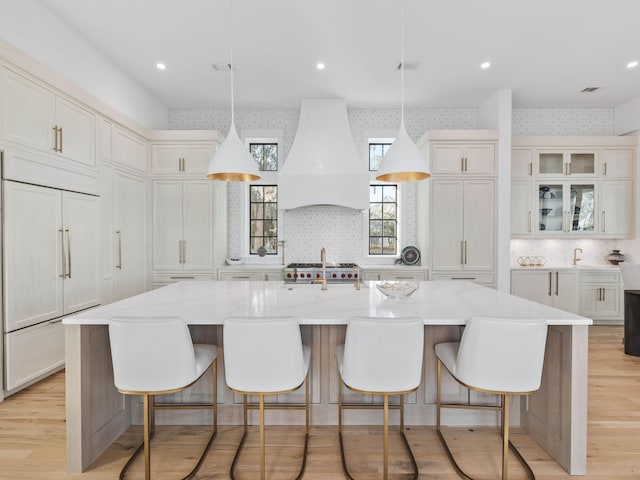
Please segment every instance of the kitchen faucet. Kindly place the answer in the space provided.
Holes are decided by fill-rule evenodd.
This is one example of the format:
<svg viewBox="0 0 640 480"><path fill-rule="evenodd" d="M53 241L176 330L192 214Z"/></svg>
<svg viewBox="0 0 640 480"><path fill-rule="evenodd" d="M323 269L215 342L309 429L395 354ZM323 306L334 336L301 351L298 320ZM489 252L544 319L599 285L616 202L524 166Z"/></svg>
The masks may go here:
<svg viewBox="0 0 640 480"><path fill-rule="evenodd" d="M279 240L277 243L277 245L282 247L282 265L285 265L285 240Z"/></svg>
<svg viewBox="0 0 640 480"><path fill-rule="evenodd" d="M582 249L578 247L579 248L574 248L573 257L573 264L574 266L578 264L576 263L581 260L581 258L577 258L577 252L583 253L583 251Z"/></svg>

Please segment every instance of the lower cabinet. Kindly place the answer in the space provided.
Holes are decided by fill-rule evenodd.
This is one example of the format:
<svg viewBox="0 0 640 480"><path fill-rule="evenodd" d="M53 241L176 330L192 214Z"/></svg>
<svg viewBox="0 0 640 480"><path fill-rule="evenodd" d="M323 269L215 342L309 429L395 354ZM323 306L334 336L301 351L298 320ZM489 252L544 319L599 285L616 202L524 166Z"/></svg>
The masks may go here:
<svg viewBox="0 0 640 480"><path fill-rule="evenodd" d="M152 276L152 288L155 289L163 287L174 283L188 281L214 281L214 274L204 273L194 273L178 272L170 273L164 272L162 273L154 273Z"/></svg>
<svg viewBox="0 0 640 480"><path fill-rule="evenodd" d="M218 280L223 281L283 281L283 273L281 268L276 269L272 268L270 269L250 268L222 268L218 270Z"/></svg>
<svg viewBox="0 0 640 480"><path fill-rule="evenodd" d="M573 313L578 313L578 278L577 271L571 270L565 270L537 269L535 270L516 270L511 272L511 294L560 309Z"/></svg>
<svg viewBox="0 0 640 480"><path fill-rule="evenodd" d="M598 323L619 323L623 318L623 291L620 280L621 276L619 270L615 269L605 271L580 271L580 305L579 314L592 319Z"/></svg>
<svg viewBox="0 0 640 480"><path fill-rule="evenodd" d="M423 281L428 279L428 269L423 269L417 270L413 269L408 271L401 270L402 267L392 269L373 269L363 268L362 273L362 281L378 281L382 280L401 281L403 280L408 281ZM406 268L413 268L411 267L403 267Z"/></svg>
<svg viewBox="0 0 640 480"><path fill-rule="evenodd" d="M21 329L4 335L5 346L5 390L10 391L23 387L65 366L65 334L61 318Z"/></svg>
<svg viewBox="0 0 640 480"><path fill-rule="evenodd" d="M431 279L435 281L467 281L491 288L495 288L494 281L494 275L490 274L475 274L472 272L461 274L445 274L443 273L433 274Z"/></svg>

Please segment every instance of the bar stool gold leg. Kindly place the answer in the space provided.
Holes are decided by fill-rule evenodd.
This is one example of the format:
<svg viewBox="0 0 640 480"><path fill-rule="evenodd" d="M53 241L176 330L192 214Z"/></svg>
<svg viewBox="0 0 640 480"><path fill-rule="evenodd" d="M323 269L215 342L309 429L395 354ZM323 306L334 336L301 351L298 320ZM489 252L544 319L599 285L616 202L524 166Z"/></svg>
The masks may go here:
<svg viewBox="0 0 640 480"><path fill-rule="evenodd" d="M388 395L384 393L383 406L384 411L383 416L384 417L383 422L384 426L383 435L383 453L384 457L383 464L383 478L386 480L388 477L388 422L389 402Z"/></svg>
<svg viewBox="0 0 640 480"><path fill-rule="evenodd" d="M145 394L143 399L144 407L143 406L144 414L144 424L143 428L144 432L144 448L145 470L145 480L150 480L150 412L149 408L150 402L150 395Z"/></svg>
<svg viewBox="0 0 640 480"><path fill-rule="evenodd" d="M259 398L260 406L260 466L261 480L265 480L265 448L264 415L264 395L260 394Z"/></svg>

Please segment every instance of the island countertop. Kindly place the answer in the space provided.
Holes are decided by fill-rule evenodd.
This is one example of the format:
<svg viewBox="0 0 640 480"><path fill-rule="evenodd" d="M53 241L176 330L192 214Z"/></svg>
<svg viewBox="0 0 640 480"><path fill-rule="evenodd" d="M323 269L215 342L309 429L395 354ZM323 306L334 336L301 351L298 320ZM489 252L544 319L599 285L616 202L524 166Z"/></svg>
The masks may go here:
<svg viewBox="0 0 640 480"><path fill-rule="evenodd" d="M180 316L192 325L220 325L228 316L292 316L298 318L301 324L318 325L344 325L350 316L368 316L397 317L416 316L423 319L426 325L462 325L473 315L480 315L519 318L545 318L549 325L592 325L590 319L556 309L465 281L419 281L419 289L408 298L396 299L387 298L375 288L375 282L363 282L359 291L351 284L330 284L324 292L319 285L301 284L292 285L270 281L233 282L229 281L191 282L177 283L104 306L84 311L63 320L64 324L106 325L113 316Z"/></svg>

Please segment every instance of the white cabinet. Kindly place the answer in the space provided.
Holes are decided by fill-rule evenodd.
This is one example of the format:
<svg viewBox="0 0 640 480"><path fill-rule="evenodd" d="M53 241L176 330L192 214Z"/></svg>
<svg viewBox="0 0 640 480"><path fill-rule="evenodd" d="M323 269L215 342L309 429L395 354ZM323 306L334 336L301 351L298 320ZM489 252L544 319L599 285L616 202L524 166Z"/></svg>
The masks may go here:
<svg viewBox="0 0 640 480"><path fill-rule="evenodd" d="M218 269L218 280L223 281L283 281L283 273L282 268L261 268L258 266L246 266L248 267L224 268Z"/></svg>
<svg viewBox="0 0 640 480"><path fill-rule="evenodd" d="M493 144L447 143L441 143L433 142L430 148L430 166L432 174L449 174L488 175L492 176L496 175L496 166L495 147Z"/></svg>
<svg viewBox="0 0 640 480"><path fill-rule="evenodd" d="M583 235L593 236L597 234L596 226L598 208L597 183L587 181L581 182L550 181L536 183L537 200L536 219L533 232L540 235Z"/></svg>
<svg viewBox="0 0 640 480"><path fill-rule="evenodd" d="M616 179L632 179L634 174L635 152L633 148L601 148L599 155L599 169L601 178L605 180Z"/></svg>
<svg viewBox="0 0 640 480"><path fill-rule="evenodd" d="M147 245L147 180L143 177L122 171L116 170L114 174L113 196L114 200L113 211L113 226L114 276L113 301L119 300L147 291L148 254Z"/></svg>
<svg viewBox="0 0 640 480"><path fill-rule="evenodd" d="M511 294L539 303L551 306L573 313L578 313L578 279L577 272L572 270L553 270L545 269L539 270L513 270L511 273Z"/></svg>
<svg viewBox="0 0 640 480"><path fill-rule="evenodd" d="M635 235L634 208L634 193L632 180L600 181L600 225L599 230L601 236L616 238L631 238Z"/></svg>
<svg viewBox="0 0 640 480"><path fill-rule="evenodd" d="M522 179L520 178L529 179L533 174L533 153L532 149L523 149L513 148L511 154L511 175L512 179Z"/></svg>
<svg viewBox="0 0 640 480"><path fill-rule="evenodd" d="M597 149L572 149L568 150L554 148L556 149L537 149L535 155L535 168L536 176L542 177L547 176L552 176L595 177L597 173Z"/></svg>
<svg viewBox="0 0 640 480"><path fill-rule="evenodd" d="M151 169L153 174L178 174L183 173L206 174L209 162L215 153L215 144L152 144L151 149Z"/></svg>
<svg viewBox="0 0 640 480"><path fill-rule="evenodd" d="M376 268L364 267L362 270L363 281L378 281L382 280L401 281L424 281L428 279L428 270L423 268L418 269L414 267Z"/></svg>
<svg viewBox="0 0 640 480"><path fill-rule="evenodd" d="M527 236L532 234L533 228L532 193L532 185L530 181L524 180L512 180L511 185L511 236Z"/></svg>
<svg viewBox="0 0 640 480"><path fill-rule="evenodd" d="M464 270L493 272L495 253L495 182L491 179L459 180L455 179L433 179L431 187L432 270L434 274L440 271L459 271Z"/></svg>
<svg viewBox="0 0 640 480"><path fill-rule="evenodd" d="M85 166L95 167L95 115L86 108L59 95L39 84L9 69L2 68L3 93L3 137L6 141L15 143L71 160Z"/></svg>
<svg viewBox="0 0 640 480"><path fill-rule="evenodd" d="M580 305L579 314L597 321L600 323L604 320L611 321L619 321L623 319L623 310L622 305L623 301L620 272L616 269L607 269L605 270L581 270L579 277L580 279Z"/></svg>
<svg viewBox="0 0 640 480"><path fill-rule="evenodd" d="M213 182L206 180L158 180L153 182L153 270L213 270L213 211L214 207Z"/></svg>
<svg viewBox="0 0 640 480"><path fill-rule="evenodd" d="M100 304L98 205L98 197L27 184L5 181L3 185L5 202L3 207L5 216L3 255L5 374L7 390L14 390L27 384L64 365L64 331L59 322L62 316Z"/></svg>
<svg viewBox="0 0 640 480"><path fill-rule="evenodd" d="M147 145L145 141L134 133L115 125L113 129L112 138L113 161L141 172L147 172Z"/></svg>

